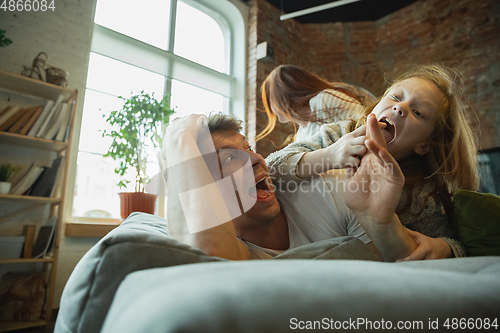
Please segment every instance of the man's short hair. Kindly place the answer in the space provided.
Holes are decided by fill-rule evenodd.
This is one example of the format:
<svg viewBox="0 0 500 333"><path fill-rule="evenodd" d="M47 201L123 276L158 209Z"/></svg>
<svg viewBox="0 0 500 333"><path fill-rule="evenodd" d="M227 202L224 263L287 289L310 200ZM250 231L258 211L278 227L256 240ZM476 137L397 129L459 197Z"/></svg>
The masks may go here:
<svg viewBox="0 0 500 333"><path fill-rule="evenodd" d="M232 116L221 113L212 114L207 117L208 126L210 133L217 131L231 131L233 130L239 132L242 130L242 121Z"/></svg>

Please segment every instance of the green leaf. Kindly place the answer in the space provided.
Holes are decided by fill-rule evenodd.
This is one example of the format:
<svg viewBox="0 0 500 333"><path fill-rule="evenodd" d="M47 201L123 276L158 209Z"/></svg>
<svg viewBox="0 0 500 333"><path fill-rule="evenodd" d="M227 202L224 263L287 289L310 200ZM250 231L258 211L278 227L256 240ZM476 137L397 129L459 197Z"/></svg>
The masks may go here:
<svg viewBox="0 0 500 333"><path fill-rule="evenodd" d="M140 94L134 95L127 99L120 96L118 97L124 100L124 104L120 110L111 111L108 116L103 115L107 123L111 125L113 129L110 131L103 130L102 136L110 137L113 139L107 153L103 156L112 158L120 162L120 166L114 172L123 177L129 168L136 170L135 185L136 191L144 191L144 185L149 183L150 179L146 172L146 168L147 157L145 152L146 146L151 146L157 148L161 147L163 132L167 125L171 115L175 113L170 104L170 96L165 96L160 100L154 99L154 94L150 95L141 90ZM126 187L130 180L121 180L117 185L121 187Z"/></svg>

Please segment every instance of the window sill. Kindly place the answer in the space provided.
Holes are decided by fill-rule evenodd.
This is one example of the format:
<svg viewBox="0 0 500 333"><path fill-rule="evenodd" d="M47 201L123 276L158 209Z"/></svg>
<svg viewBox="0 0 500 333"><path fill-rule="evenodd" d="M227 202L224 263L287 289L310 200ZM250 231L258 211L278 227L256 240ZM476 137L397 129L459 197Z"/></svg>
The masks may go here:
<svg viewBox="0 0 500 333"><path fill-rule="evenodd" d="M120 225L120 223L114 222L100 222L102 223L94 222L70 222L66 223L65 234L66 237L104 237L108 233L115 228Z"/></svg>

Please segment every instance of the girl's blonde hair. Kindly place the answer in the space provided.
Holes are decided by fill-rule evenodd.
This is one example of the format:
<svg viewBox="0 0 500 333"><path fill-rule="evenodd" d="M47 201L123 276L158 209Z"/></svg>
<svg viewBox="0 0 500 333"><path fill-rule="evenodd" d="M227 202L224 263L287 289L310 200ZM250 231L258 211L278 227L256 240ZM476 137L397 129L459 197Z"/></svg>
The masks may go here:
<svg viewBox="0 0 500 333"><path fill-rule="evenodd" d="M437 176L437 187L445 186L450 194L459 189L477 190L479 186L479 181L477 159L478 143L473 134L470 125L470 116L467 111L468 101L463 90L463 78L457 70L442 65L432 64L420 66L402 75L393 82L383 95L385 97L394 86L407 79L416 78L427 80L435 84L443 94L446 100L444 110L440 114L432 135L429 139L430 151L424 156L427 161L432 176ZM418 165L413 165L413 168L418 168Z"/></svg>
<svg viewBox="0 0 500 333"><path fill-rule="evenodd" d="M423 156L413 154L402 161L398 161L405 176L405 189L423 186L422 179L431 179L435 186L433 191L428 194L417 215L422 212L428 197L434 195L438 196L449 216L453 216L452 194L459 189L463 189L476 191L479 186L479 177L477 159L478 144L470 126L471 115L467 112L468 101L463 90L463 80L458 70L436 64L430 64L417 67L403 74L394 81L379 100L384 97L398 84L407 79L417 78L429 81L435 84L445 97L444 111L439 113L439 117L429 140L430 148L428 153ZM366 116L371 113L377 102L353 116L353 120L356 124L356 128L366 123ZM404 206L396 213L400 214L409 210L413 200L413 192L409 191Z"/></svg>
<svg viewBox="0 0 500 333"><path fill-rule="evenodd" d="M263 106L268 118L268 122L263 130L256 137L256 141L260 140L270 134L276 125L276 115L271 106L271 102L278 112L285 114L288 119L292 121L300 121L321 123L322 121L312 112L308 114L302 114L297 111L309 106L309 100L324 90L332 89L343 93L364 105L364 95L352 86L342 83L334 83L326 80L315 74L309 72L299 67L291 65L281 65L273 70L264 81L261 87L261 91ZM319 110L320 113L327 110Z"/></svg>

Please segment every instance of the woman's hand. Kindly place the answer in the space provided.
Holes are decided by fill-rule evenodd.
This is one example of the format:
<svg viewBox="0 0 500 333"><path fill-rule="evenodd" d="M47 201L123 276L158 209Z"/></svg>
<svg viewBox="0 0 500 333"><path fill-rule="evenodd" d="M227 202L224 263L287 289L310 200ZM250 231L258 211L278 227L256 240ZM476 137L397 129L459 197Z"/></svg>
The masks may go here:
<svg viewBox="0 0 500 333"><path fill-rule="evenodd" d="M438 238L434 238L426 236L418 232L407 229L408 233L418 245L417 249L412 253L408 256L398 261L398 262L405 261L419 260L434 259L438 259L451 258L453 255L452 251L448 243L442 239Z"/></svg>
<svg viewBox="0 0 500 333"><path fill-rule="evenodd" d="M367 148L367 152L361 161L360 167L351 174L346 185L345 201L347 206L355 213L359 220L365 217L370 220L375 220L379 223L386 221L392 221L397 206L399 202L404 183L404 176L396 160L387 152L385 140L375 117L370 115L367 120L367 134L369 138L365 142Z"/></svg>

